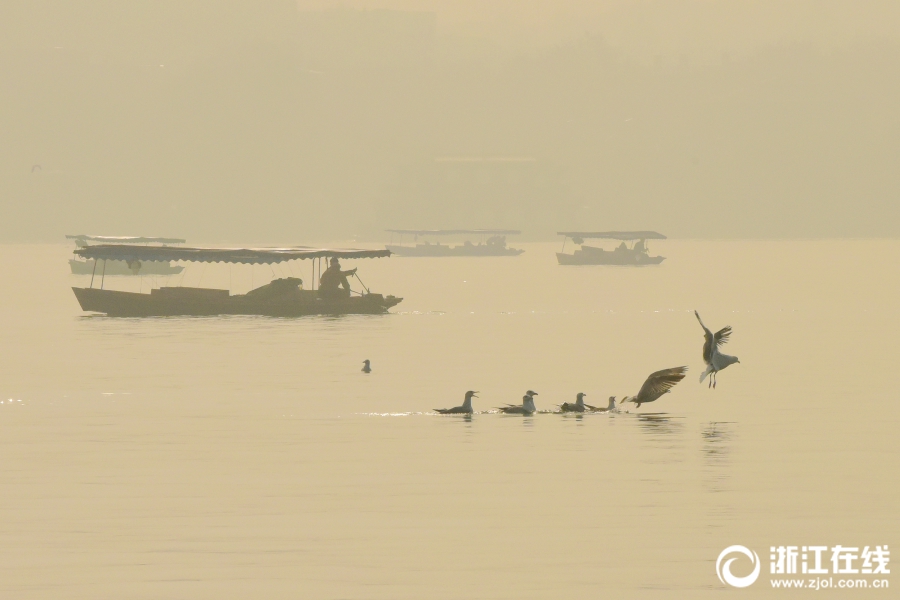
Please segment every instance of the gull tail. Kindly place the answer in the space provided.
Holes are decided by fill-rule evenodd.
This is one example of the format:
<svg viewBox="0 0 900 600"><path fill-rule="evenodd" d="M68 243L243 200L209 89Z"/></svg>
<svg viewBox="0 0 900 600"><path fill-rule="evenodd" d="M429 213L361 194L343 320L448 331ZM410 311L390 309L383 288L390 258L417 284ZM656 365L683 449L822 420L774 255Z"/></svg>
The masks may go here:
<svg viewBox="0 0 900 600"><path fill-rule="evenodd" d="M708 375L712 373L714 369L713 369L712 365L708 365L706 369L701 375L699 381L701 383L703 382Z"/></svg>

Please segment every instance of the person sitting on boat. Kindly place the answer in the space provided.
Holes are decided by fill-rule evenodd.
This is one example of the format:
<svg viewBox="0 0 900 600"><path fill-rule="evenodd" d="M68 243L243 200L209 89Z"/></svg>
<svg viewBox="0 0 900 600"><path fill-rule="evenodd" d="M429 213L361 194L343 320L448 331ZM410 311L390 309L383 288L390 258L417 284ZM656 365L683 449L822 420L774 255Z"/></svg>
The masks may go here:
<svg viewBox="0 0 900 600"><path fill-rule="evenodd" d="M341 271L339 261L337 257L332 257L330 261L330 266L321 274L319 285L319 295L324 298L345 298L350 296L350 286L346 276L354 275L357 271L356 268L346 271Z"/></svg>
<svg viewBox="0 0 900 600"><path fill-rule="evenodd" d="M615 250L617 252L623 252L627 251L627 246L626 244L623 240Z"/></svg>
<svg viewBox="0 0 900 600"><path fill-rule="evenodd" d="M636 243L634 247L634 251L640 253L646 253L647 251L645 244L645 240L641 239Z"/></svg>

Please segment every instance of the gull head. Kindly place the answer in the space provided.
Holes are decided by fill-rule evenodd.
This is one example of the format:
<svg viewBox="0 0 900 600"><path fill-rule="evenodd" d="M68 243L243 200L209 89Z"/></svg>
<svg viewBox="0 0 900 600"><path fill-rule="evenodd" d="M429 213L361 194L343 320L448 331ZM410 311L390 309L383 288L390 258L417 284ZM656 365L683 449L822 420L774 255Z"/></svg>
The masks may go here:
<svg viewBox="0 0 900 600"><path fill-rule="evenodd" d="M526 393L527 396L534 396L538 395L538 393L531 390L528 390Z"/></svg>
<svg viewBox="0 0 900 600"><path fill-rule="evenodd" d="M468 400L474 397L478 397L475 395L479 392L475 391L471 391L471 390L466 392L465 397Z"/></svg>

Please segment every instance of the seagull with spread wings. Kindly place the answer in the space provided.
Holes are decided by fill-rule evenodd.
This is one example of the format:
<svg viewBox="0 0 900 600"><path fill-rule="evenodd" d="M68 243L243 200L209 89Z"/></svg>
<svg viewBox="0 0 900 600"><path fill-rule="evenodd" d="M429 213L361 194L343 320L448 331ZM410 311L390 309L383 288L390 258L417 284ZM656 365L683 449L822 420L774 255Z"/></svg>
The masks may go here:
<svg viewBox="0 0 900 600"><path fill-rule="evenodd" d="M623 397L620 403L629 402L635 403L638 409L642 403L647 403L655 401L665 394L670 392L670 388L683 379L688 369L686 366L665 369L652 373L646 380L636 396L629 396Z"/></svg>
<svg viewBox="0 0 900 600"><path fill-rule="evenodd" d="M702 374L699 381L702 382L710 374L710 381L708 387L716 388L716 373L732 364L741 362L736 356L731 356L720 352L719 348L729 340L732 330L731 326L726 326L714 334L705 326L700 317L698 311L694 311L696 317L704 331L705 342L703 346L702 355L703 359L706 364L706 369Z"/></svg>

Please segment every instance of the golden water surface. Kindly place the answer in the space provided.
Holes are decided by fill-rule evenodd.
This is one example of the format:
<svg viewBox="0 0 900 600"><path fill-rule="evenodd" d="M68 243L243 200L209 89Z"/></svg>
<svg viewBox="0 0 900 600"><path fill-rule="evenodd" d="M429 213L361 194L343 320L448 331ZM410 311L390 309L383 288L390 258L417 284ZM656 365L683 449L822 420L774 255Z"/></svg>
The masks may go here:
<svg viewBox="0 0 900 600"><path fill-rule="evenodd" d="M116 319L82 314L70 288L89 279L68 274L69 245L0 245L0 598L405 598L700 598L742 593L747 598L795 596L769 585L769 547L784 545L872 546L898 544L898 395L896 391L900 241L669 241L650 247L669 258L657 268L563 267L556 265L557 244L528 244L519 258L346 260L373 290L405 297L390 315L283 319L244 317ZM465 390L478 390L476 412L519 401L527 389L537 390L536 406L546 411L584 391L590 404L605 405L607 396L635 394L650 371L688 364L689 375L663 399L617 415L438 416L429 410L461 404ZM278 275L310 276L308 262L279 267L195 266L167 283L248 289ZM730 324L735 330L724 351L742 359L719 375L717 390L700 383L702 336L694 308L713 331ZM737 543L759 552L763 573L754 585L740 592L720 583L714 566L721 550ZM145 292L165 279L109 277L104 286ZM893 590L818 591L817 597L890 598ZM359 372L364 358L372 359L373 373Z"/></svg>

